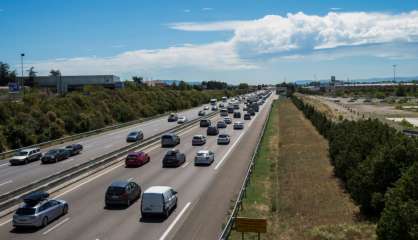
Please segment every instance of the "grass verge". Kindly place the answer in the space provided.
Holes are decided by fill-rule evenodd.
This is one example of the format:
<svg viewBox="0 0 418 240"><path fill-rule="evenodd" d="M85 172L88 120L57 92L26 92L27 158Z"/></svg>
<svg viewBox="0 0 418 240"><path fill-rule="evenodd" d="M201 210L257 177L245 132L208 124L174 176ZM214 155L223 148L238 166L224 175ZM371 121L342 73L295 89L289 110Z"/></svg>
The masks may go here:
<svg viewBox="0 0 418 240"><path fill-rule="evenodd" d="M338 179L333 176L333 171L328 158L328 143L314 128L298 109L287 98L274 103L262 142L256 158L256 164L242 209L239 214L240 217L268 218L268 234L262 234L262 239L306 239L310 240L375 239L375 225L361 220L358 209L352 202L339 183ZM245 239L257 239L257 234L245 233ZM241 233L233 232L230 239L241 239Z"/></svg>

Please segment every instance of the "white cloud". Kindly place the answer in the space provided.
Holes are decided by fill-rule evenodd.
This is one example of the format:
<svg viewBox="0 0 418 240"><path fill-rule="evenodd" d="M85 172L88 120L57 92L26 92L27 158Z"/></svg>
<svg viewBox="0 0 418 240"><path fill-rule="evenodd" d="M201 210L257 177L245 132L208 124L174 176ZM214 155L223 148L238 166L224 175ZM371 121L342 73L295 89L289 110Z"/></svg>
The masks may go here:
<svg viewBox="0 0 418 240"><path fill-rule="evenodd" d="M203 8L202 7L202 11L209 11L213 10L213 8L207 7Z"/></svg>
<svg viewBox="0 0 418 240"><path fill-rule="evenodd" d="M169 27L176 30L189 31L197 31L195 32L204 31L232 31L238 29L239 27L244 25L248 21L224 21L222 22L216 22L202 23L184 22L174 23L168 24Z"/></svg>
<svg viewBox="0 0 418 240"><path fill-rule="evenodd" d="M334 7L330 8L330 10L334 11L338 11L343 9L338 7L337 7Z"/></svg>
<svg viewBox="0 0 418 240"><path fill-rule="evenodd" d="M183 12L188 13L192 12L191 11L190 9L184 9Z"/></svg>

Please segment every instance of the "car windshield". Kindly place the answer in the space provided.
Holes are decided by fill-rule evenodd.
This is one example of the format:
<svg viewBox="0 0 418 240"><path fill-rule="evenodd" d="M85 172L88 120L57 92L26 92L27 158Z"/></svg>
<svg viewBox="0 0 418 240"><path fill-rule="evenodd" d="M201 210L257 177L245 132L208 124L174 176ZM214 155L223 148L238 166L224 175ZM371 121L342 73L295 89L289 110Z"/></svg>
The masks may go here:
<svg viewBox="0 0 418 240"><path fill-rule="evenodd" d="M221 134L223 135L219 135L219 138L227 138L228 136L229 135L225 135Z"/></svg>
<svg viewBox="0 0 418 240"><path fill-rule="evenodd" d="M162 139L172 139L172 136L170 135L166 135L162 136Z"/></svg>
<svg viewBox="0 0 418 240"><path fill-rule="evenodd" d="M124 193L125 189L122 187L116 187L112 186L108 188L107 192L108 194L119 195Z"/></svg>
<svg viewBox="0 0 418 240"><path fill-rule="evenodd" d="M207 154L204 152L199 152L198 151L197 156L205 156Z"/></svg>
<svg viewBox="0 0 418 240"><path fill-rule="evenodd" d="M15 156L27 156L29 152L27 151L20 151L16 153Z"/></svg>
<svg viewBox="0 0 418 240"><path fill-rule="evenodd" d="M18 210L17 208L16 214L21 215L34 215L36 211L36 209L34 208L19 208Z"/></svg>
<svg viewBox="0 0 418 240"><path fill-rule="evenodd" d="M139 133L135 132L132 132L128 135L131 136L135 136Z"/></svg>
<svg viewBox="0 0 418 240"><path fill-rule="evenodd" d="M193 139L195 139L199 140L203 137L201 136L194 136Z"/></svg>

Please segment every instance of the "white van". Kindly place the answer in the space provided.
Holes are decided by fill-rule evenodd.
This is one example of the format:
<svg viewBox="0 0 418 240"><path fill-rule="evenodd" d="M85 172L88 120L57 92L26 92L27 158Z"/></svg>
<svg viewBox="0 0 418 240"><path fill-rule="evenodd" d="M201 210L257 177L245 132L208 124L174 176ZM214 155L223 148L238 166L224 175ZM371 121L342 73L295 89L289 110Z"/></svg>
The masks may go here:
<svg viewBox="0 0 418 240"><path fill-rule="evenodd" d="M142 196L141 205L141 214L144 218L148 216L155 215L161 215L167 218L171 212L177 207L177 192L170 187L166 186L152 186L143 192Z"/></svg>

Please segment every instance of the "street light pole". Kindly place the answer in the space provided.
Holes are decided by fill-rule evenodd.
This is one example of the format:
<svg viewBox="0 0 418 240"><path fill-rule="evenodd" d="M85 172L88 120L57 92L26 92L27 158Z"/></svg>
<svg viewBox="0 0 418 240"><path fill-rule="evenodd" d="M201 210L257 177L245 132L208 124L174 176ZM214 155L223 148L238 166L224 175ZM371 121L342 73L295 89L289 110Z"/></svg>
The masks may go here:
<svg viewBox="0 0 418 240"><path fill-rule="evenodd" d="M396 82L396 69L397 65L395 63L393 66L392 64L393 70L393 81Z"/></svg>
<svg viewBox="0 0 418 240"><path fill-rule="evenodd" d="M24 78L23 74L24 70L23 72L23 57L26 55L23 53L20 54L21 58L21 79L20 86L23 87L24 81L23 76Z"/></svg>

